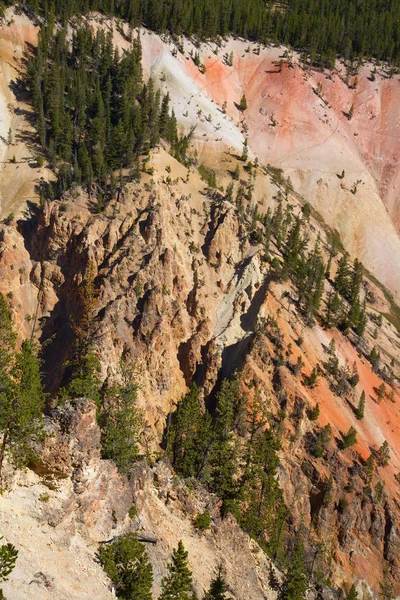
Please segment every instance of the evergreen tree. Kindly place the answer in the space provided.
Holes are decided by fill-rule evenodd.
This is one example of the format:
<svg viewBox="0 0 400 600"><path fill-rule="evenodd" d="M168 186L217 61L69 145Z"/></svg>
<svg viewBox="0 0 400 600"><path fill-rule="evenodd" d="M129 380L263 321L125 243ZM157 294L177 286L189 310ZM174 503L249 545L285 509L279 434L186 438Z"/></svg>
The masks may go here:
<svg viewBox="0 0 400 600"><path fill-rule="evenodd" d="M211 581L209 590L205 595L203 600L231 600L226 594L228 590L225 580L223 576L223 571L222 566L223 565L219 564L214 577Z"/></svg>
<svg viewBox="0 0 400 600"><path fill-rule="evenodd" d="M159 600L195 600L195 596L192 590L192 574L187 563L188 552L184 548L182 541L179 541L177 548L173 550L171 563L167 565L168 574L162 581L161 587L162 591Z"/></svg>
<svg viewBox="0 0 400 600"><path fill-rule="evenodd" d="M385 397L386 391L386 387L384 383L382 382L378 388L376 388L377 398L379 404L383 399Z"/></svg>
<svg viewBox="0 0 400 600"><path fill-rule="evenodd" d="M350 268L348 264L348 255L346 254L339 259L338 268L334 282L334 285L339 294L345 298L349 298L351 287L351 273Z"/></svg>
<svg viewBox="0 0 400 600"><path fill-rule="evenodd" d="M342 304L340 300L339 294L336 292L334 293L331 291L328 296L328 301L327 299L326 306L325 325L328 329L332 327L336 326L340 318L341 308L342 310Z"/></svg>
<svg viewBox="0 0 400 600"><path fill-rule="evenodd" d="M296 536L294 548L290 558L289 566L280 592L278 596L279 600L303 600L306 598L306 594L308 587L308 583L306 573L304 543L299 532Z"/></svg>
<svg viewBox="0 0 400 600"><path fill-rule="evenodd" d="M370 485L371 484L373 477L373 476L375 469L375 458L373 454L371 454L367 460L365 466L367 481Z"/></svg>
<svg viewBox="0 0 400 600"><path fill-rule="evenodd" d="M365 394L364 389L361 394L358 406L356 410L356 418L360 420L364 418L365 408Z"/></svg>
<svg viewBox="0 0 400 600"><path fill-rule="evenodd" d="M184 477L193 477L200 479L206 465L213 442L212 419L208 412L203 413L200 406L198 387L194 383L192 388L180 401L175 412L168 418L166 438L166 452L176 470Z"/></svg>
<svg viewBox="0 0 400 600"><path fill-rule="evenodd" d="M241 479L240 493L243 507L240 511L238 519L242 527L268 551L271 556L276 555L279 547L287 513L277 479L277 472L279 465L279 460L277 452L281 447L275 433L271 427L266 428L260 412L256 411L253 415L245 451L245 469Z"/></svg>
<svg viewBox="0 0 400 600"><path fill-rule="evenodd" d="M297 267L300 251L303 250L303 242L301 238L301 222L300 217L297 217L295 222L290 232L286 241L283 253L284 263L289 272L290 273L294 273Z"/></svg>
<svg viewBox="0 0 400 600"><path fill-rule="evenodd" d="M354 584L352 584L351 589L350 587L348 594L347 592L346 600L359 600L359 596Z"/></svg>
<svg viewBox="0 0 400 600"><path fill-rule="evenodd" d="M110 387L105 393L100 405L98 418L102 429L101 436L103 458L114 460L121 472L126 473L131 469L139 457L139 435L141 428L141 414L136 403L138 386L135 382L134 371L126 356L122 356L119 365L119 375L121 382Z"/></svg>
<svg viewBox="0 0 400 600"><path fill-rule="evenodd" d="M223 513L231 510L238 491L238 483L237 478L240 466L239 444L235 429L242 411L243 399L240 389L240 380L236 377L233 381L224 380L217 396L217 404L214 429L214 439L209 461L211 470L210 481L213 491L219 495L223 502Z"/></svg>
<svg viewBox="0 0 400 600"><path fill-rule="evenodd" d="M313 421L317 420L320 414L320 407L318 402L313 408L309 410L309 418L312 422Z"/></svg>
<svg viewBox="0 0 400 600"><path fill-rule="evenodd" d="M13 570L18 556L18 550L10 543L0 545L0 584L8 580L9 576ZM0 600L4 598L2 590L0 588ZM0 537L0 541L4 538Z"/></svg>
<svg viewBox="0 0 400 600"><path fill-rule="evenodd" d="M79 316L75 321L71 322L71 326L75 335L75 341L74 356L72 361L66 364L70 373L70 381L67 390L68 396L71 398L86 397L98 402L100 398L99 393L100 386L99 373L99 361L93 350L95 335L95 312L97 304L97 292L95 282L95 266L93 262L89 261L88 267L81 285L78 291Z"/></svg>
<svg viewBox="0 0 400 600"><path fill-rule="evenodd" d="M2 474L4 459L6 455L15 467L23 467L36 456L34 445L43 437L42 412L44 408L45 398L42 387L40 371L40 361L37 355L37 351L26 339L22 344L20 351L15 353L14 346L15 336L4 297L0 293L0 339L2 343L0 351L0 432L2 437L0 445L0 483Z"/></svg>
<svg viewBox="0 0 400 600"><path fill-rule="evenodd" d="M394 593L393 586L391 580L390 572L388 564L385 562L383 573L383 579L380 585L380 593L379 595L381 600L394 600Z"/></svg>
<svg viewBox="0 0 400 600"><path fill-rule="evenodd" d="M323 433L320 431L317 436L316 440L315 441L314 449L313 453L316 458L320 458L324 455L325 447L324 441L323 438Z"/></svg>
<svg viewBox="0 0 400 600"><path fill-rule="evenodd" d="M350 427L349 431L344 435L343 440L343 449L345 449L350 447L357 443L357 436L356 431L354 427Z"/></svg>
<svg viewBox="0 0 400 600"><path fill-rule="evenodd" d="M371 351L368 357L368 359L372 366L374 370L375 371L378 365L380 357L380 353L377 351L376 346L374 346Z"/></svg>
<svg viewBox="0 0 400 600"><path fill-rule="evenodd" d="M386 466L389 464L390 456L390 447L387 441L385 440L376 453L376 457L378 464L382 466Z"/></svg>
<svg viewBox="0 0 400 600"><path fill-rule="evenodd" d="M136 534L132 533L128 533L121 536L116 540L109 544L102 545L98 553L99 560L104 570L112 581L115 587L117 597L126 600L152 600L151 590L153 581L153 570L148 558L144 544L138 541Z"/></svg>

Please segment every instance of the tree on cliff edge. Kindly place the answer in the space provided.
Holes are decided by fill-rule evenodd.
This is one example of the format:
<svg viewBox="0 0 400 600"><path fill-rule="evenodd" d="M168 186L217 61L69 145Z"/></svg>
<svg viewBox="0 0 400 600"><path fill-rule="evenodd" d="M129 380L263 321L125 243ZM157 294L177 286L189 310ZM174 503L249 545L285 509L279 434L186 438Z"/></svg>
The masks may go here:
<svg viewBox="0 0 400 600"><path fill-rule="evenodd" d="M294 547L290 560L289 566L279 596L279 600L304 600L308 587L307 578L305 572L305 559L304 544L301 535L297 534Z"/></svg>
<svg viewBox="0 0 400 600"><path fill-rule="evenodd" d="M192 574L187 563L188 552L184 548L182 541L179 541L177 549L174 549L172 555L172 561L167 566L169 573L162 581L162 592L158 600L196 600L196 596L192 591Z"/></svg>
<svg viewBox="0 0 400 600"><path fill-rule="evenodd" d="M0 433L1 437L0 450L0 486L5 455L16 468L22 467L35 457L34 445L40 440L43 434L42 415L45 399L41 382L40 363L36 350L26 339L22 344L20 351L15 351L15 336L7 305L4 298L0 293Z"/></svg>

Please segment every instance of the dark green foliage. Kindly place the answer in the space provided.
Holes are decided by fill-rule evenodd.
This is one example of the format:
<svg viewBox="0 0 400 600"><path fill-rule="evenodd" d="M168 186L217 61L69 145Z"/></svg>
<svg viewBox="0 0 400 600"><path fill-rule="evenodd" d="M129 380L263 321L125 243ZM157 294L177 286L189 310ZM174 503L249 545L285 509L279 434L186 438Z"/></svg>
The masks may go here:
<svg viewBox="0 0 400 600"><path fill-rule="evenodd" d="M310 420L313 421L317 420L320 414L320 407L318 402L313 408L309 410L308 415Z"/></svg>
<svg viewBox="0 0 400 600"><path fill-rule="evenodd" d="M368 458L365 464L365 470L367 481L370 485L371 484L373 477L375 469L375 458L373 454L371 454Z"/></svg>
<svg viewBox="0 0 400 600"><path fill-rule="evenodd" d="M335 340L336 339L332 338L327 351L328 357L328 361L324 365L327 372L331 375L335 377L339 374L339 361L336 354L336 345Z"/></svg>
<svg viewBox="0 0 400 600"><path fill-rule="evenodd" d="M279 458L277 453L280 448L279 438L271 426L267 428L267 416L260 402L255 398L247 423L248 438L243 458L245 465L241 480L240 493L243 504L237 518L241 526L272 556L276 556L279 551L287 515L287 510L283 501L282 493L277 480L277 474L279 466Z"/></svg>
<svg viewBox="0 0 400 600"><path fill-rule="evenodd" d="M98 556L104 570L110 578L115 586L117 597L126 600L152 600L151 589L153 581L153 572L151 564L149 563L147 553L144 544L138 541L135 533L129 533L119 537L116 541L102 546L98 552Z"/></svg>
<svg viewBox="0 0 400 600"><path fill-rule="evenodd" d="M169 574L163 579L161 584L162 590L159 600L195 600L195 596L192 590L192 574L188 566L187 561L188 554L185 550L182 541L179 541L177 549L174 549L172 555L172 561L167 566Z"/></svg>
<svg viewBox="0 0 400 600"><path fill-rule="evenodd" d="M390 447L387 441L385 440L378 450L376 452L376 459L377 463L381 466L387 466L389 462L390 458Z"/></svg>
<svg viewBox="0 0 400 600"><path fill-rule="evenodd" d="M295 274L300 256L300 251L304 249L305 245L306 245L302 238L301 233L301 220L298 216L293 226L288 235L283 252L284 263L290 274Z"/></svg>
<svg viewBox="0 0 400 600"><path fill-rule="evenodd" d="M303 375L303 384L308 387L312 389L317 385L317 381L319 373L317 368L315 366L311 371L310 375Z"/></svg>
<svg viewBox="0 0 400 600"><path fill-rule="evenodd" d="M286 573L284 581L278 596L279 600L301 600L305 599L308 586L308 579L306 575L304 544L301 536L297 534L293 551L291 555L288 569Z"/></svg>
<svg viewBox="0 0 400 600"><path fill-rule="evenodd" d="M120 384L114 384L103 396L98 412L98 417L102 431L101 437L103 458L114 460L121 472L126 473L131 469L139 457L139 450L138 446L141 416L136 404L137 392L138 387L135 382L133 367L128 363L127 358L123 357L120 362L119 368Z"/></svg>
<svg viewBox="0 0 400 600"><path fill-rule="evenodd" d="M299 256L296 261L296 267L293 276L293 281L297 288L298 298L298 305L305 318L307 324L311 326L320 309L324 289L325 273L325 266L321 254L319 237L311 253L305 253L305 240L300 242L301 247Z"/></svg>
<svg viewBox="0 0 400 600"><path fill-rule="evenodd" d="M350 295L351 283L351 271L348 262L348 255L346 254L340 258L336 275L334 282L334 285L339 294L345 298L348 299Z"/></svg>
<svg viewBox="0 0 400 600"><path fill-rule="evenodd" d="M343 439L343 443L342 445L343 449L349 448L350 447L357 443L357 436L356 431L354 427L350 427L350 428L346 435L344 435Z"/></svg>
<svg viewBox="0 0 400 600"><path fill-rule="evenodd" d="M208 186L212 188L216 188L217 187L216 180L216 175L214 170L206 168L204 165L199 165L198 170L202 180L206 182Z"/></svg>
<svg viewBox="0 0 400 600"><path fill-rule="evenodd" d="M7 581L9 577L15 566L16 561L18 556L18 550L10 543L0 545L0 583ZM0 591L0 598L3 597L1 589ZM4 538L0 537L0 541Z"/></svg>
<svg viewBox="0 0 400 600"><path fill-rule="evenodd" d="M198 515L197 515L194 521L195 528L203 531L209 528L211 523L211 518L210 514L208 510L206 510Z"/></svg>
<svg viewBox="0 0 400 600"><path fill-rule="evenodd" d="M331 439L332 435L332 430L330 424L328 424L321 430L320 430L315 441L313 453L315 457L319 458L323 457L325 450L326 446Z"/></svg>
<svg viewBox="0 0 400 600"><path fill-rule="evenodd" d="M323 437L322 432L319 432L316 439L313 453L316 458L321 458L324 454L325 447L323 441Z"/></svg>
<svg viewBox="0 0 400 600"><path fill-rule="evenodd" d="M199 400L199 388L194 384L188 394L186 394L178 404L176 411L169 416L169 421L167 425L166 444L166 452L176 470L184 477L194 477L199 478L202 474L210 452L213 441L213 434L210 414L202 412Z"/></svg>
<svg viewBox="0 0 400 600"><path fill-rule="evenodd" d="M246 110L247 110L247 100L245 94L243 94L241 98L240 105L239 107L242 112Z"/></svg>
<svg viewBox="0 0 400 600"><path fill-rule="evenodd" d="M95 312L97 304L97 292L95 282L96 273L94 264L91 260L88 265L82 282L77 292L78 308L78 317L70 324L75 335L74 352L73 359L67 363L67 369L66 376L69 380L66 390L61 391L70 398L85 397L100 402L100 381L99 376L100 364L98 358L93 352L96 328Z"/></svg>
<svg viewBox="0 0 400 600"><path fill-rule="evenodd" d="M344 255L340 259L337 272L334 283L336 290L349 304L348 310L343 307L339 314L340 305L337 298L333 296L328 300L326 322L332 324L336 324L345 332L351 327L358 336L363 336L367 322L366 315L366 304L361 305L360 298L360 293L363 276L363 265L356 258L351 269L348 263L348 255Z"/></svg>
<svg viewBox="0 0 400 600"><path fill-rule="evenodd" d="M343 310L343 306L338 293L330 291L326 303L325 326L329 328L336 326L340 320Z"/></svg>
<svg viewBox="0 0 400 600"><path fill-rule="evenodd" d="M353 365L351 374L348 378L348 382L352 388L355 388L358 384L360 379L358 373L356 362L354 362Z"/></svg>
<svg viewBox="0 0 400 600"><path fill-rule="evenodd" d="M368 359L374 369L376 369L377 366L380 358L380 355L375 346L374 346L371 351L368 357Z"/></svg>
<svg viewBox="0 0 400 600"><path fill-rule="evenodd" d="M228 590L225 580L223 576L223 571L221 563L217 568L215 575L210 584L210 587L208 591L205 595L203 600L231 600L226 594Z"/></svg>
<svg viewBox="0 0 400 600"><path fill-rule="evenodd" d="M379 596L380 600L394 600L395 596L394 595L394 591L391 579L389 564L385 562L383 573L383 579L380 585L380 591Z"/></svg>
<svg viewBox="0 0 400 600"><path fill-rule="evenodd" d="M143 22L150 28L160 32L168 30L173 33L191 35L195 33L208 39L231 33L248 38L262 41L273 40L302 48L312 63L324 66L333 67L337 53L347 59L356 59L362 56L390 60L396 63L400 55L400 43L398 33L400 18L400 9L397 0L365 0L361 5L355 0L334 0L323 3L312 0L288 0L283 10L277 10L274 3L261 0L189 0L184 1L170 0L160 3L155 0L104 0L100 3L96 0L57 0L51 4L46 0L28 0L27 5L49 16L52 6L61 21L90 10L98 10L124 18L133 25L139 25ZM6 0L4 4L9 5L13 0Z"/></svg>
<svg viewBox="0 0 400 600"><path fill-rule="evenodd" d="M384 383L382 382L378 388L374 388L374 392L375 391L377 395L377 400L379 404L383 399L385 397L386 391L386 387Z"/></svg>
<svg viewBox="0 0 400 600"><path fill-rule="evenodd" d="M358 592L357 592L354 583L349 590L348 594L347 592L346 600L358 600L359 598Z"/></svg>
<svg viewBox="0 0 400 600"><path fill-rule="evenodd" d="M0 482L4 459L6 455L15 467L23 467L36 456L34 446L43 436L42 416L45 400L41 381L40 364L36 349L26 339L22 344L20 351L16 352L14 346L15 337L5 298L0 293L0 431L2 438L0 446Z"/></svg>
<svg viewBox="0 0 400 600"><path fill-rule="evenodd" d="M59 168L57 185L47 192L47 196L58 196L74 183L91 184L94 180L104 189L113 192L112 177L113 171L134 165L139 154L147 151L158 143L161 136L172 144L171 154L182 154L174 116L169 116L167 96L163 100L151 80L145 85L142 80L140 37L134 38L130 51L125 51L122 57L112 44L112 36L99 29L95 35L88 27L73 30L71 43L67 39L65 29L55 30L51 22L40 31L38 50L28 61L27 83L32 95L34 107L37 117L37 127L42 146L46 149L51 165Z"/></svg>
<svg viewBox="0 0 400 600"><path fill-rule="evenodd" d="M366 392L362 391L357 409L356 410L356 418L360 420L364 418L365 408L365 393Z"/></svg>
<svg viewBox="0 0 400 600"><path fill-rule="evenodd" d="M240 382L237 377L230 381L225 379L217 396L217 405L213 421L207 411L203 414L198 399L199 390L195 385L178 405L176 411L169 416L166 437L166 452L178 473L186 477L195 477L206 485L222 499L222 514L232 511L244 529L253 537L272 555L276 554L280 546L287 516L287 512L277 480L279 439L273 428L269 427L265 411L258 400L254 400L251 409L247 406L247 421L245 417L245 398L240 388ZM246 437L242 444L239 436Z"/></svg>
<svg viewBox="0 0 400 600"><path fill-rule="evenodd" d="M244 399L240 391L240 380L236 378L231 381L224 380L217 398L217 405L214 429L214 439L209 460L210 470L210 484L212 488L223 501L223 513L232 509L232 505L238 493L238 483L237 478L240 465L238 437L234 433L242 407Z"/></svg>

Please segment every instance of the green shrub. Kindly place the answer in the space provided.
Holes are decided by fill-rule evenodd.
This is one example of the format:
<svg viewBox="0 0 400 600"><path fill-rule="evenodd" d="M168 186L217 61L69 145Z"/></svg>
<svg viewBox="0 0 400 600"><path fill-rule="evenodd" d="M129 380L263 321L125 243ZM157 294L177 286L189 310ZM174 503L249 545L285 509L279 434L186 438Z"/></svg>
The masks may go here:
<svg viewBox="0 0 400 600"><path fill-rule="evenodd" d="M110 544L103 545L98 552L98 557L104 570L112 581L115 587L117 597L126 600L152 600L151 591L153 580L153 572L151 564L149 563L147 553L144 544L138 541L136 534L132 533L128 533L120 537Z"/></svg>
<svg viewBox="0 0 400 600"><path fill-rule="evenodd" d="M197 515L194 521L194 526L198 529L202 531L203 531L209 528L211 523L211 518L210 514L208 510L206 510L198 515Z"/></svg>

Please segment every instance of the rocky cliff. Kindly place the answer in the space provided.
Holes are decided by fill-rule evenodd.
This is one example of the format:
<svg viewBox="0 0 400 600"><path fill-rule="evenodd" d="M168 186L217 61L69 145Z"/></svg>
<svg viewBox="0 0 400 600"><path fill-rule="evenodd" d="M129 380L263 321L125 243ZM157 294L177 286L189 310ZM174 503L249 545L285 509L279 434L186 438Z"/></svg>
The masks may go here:
<svg viewBox="0 0 400 600"><path fill-rule="evenodd" d="M356 82L345 83L340 67L335 74L309 73L294 58L279 64L282 48L258 48L236 39L219 48L207 45L200 48L205 73L200 72L189 56L193 46L185 40L182 54L175 51L174 43L142 31L143 65L169 92L182 127L197 122L193 150L197 152L197 163L215 170L218 188L208 186L195 167L188 169L171 157L165 144L152 152L139 182L126 182L101 214L96 210L97 189L74 188L58 200L25 209L23 193L12 199L7 190L15 176L2 170L2 214L5 218L14 206L16 220L4 219L0 231L0 290L8 299L20 339L33 335L44 344L44 377L49 393L55 393L63 379L66 361L71 358L73 335L71 323L79 312L78 288L91 264L94 268L97 296L95 315L95 350L100 359L102 381L114 378L122 351L128 347L136 366L140 405L145 415L143 450L158 454L168 415L194 380L203 390L204 401L211 409L222 379L240 370L249 399L258 394L274 415L285 413L279 478L294 524L304 521L312 544L323 538L327 548L327 574L334 589L354 582L365 600L377 595L385 561L390 564L395 584L400 580L399 502L400 422L398 379L400 345L393 299L372 276L362 282L369 318L363 342L318 322L309 328L292 300L296 295L291 280L278 280L265 256L263 241L254 234L254 207L263 216L282 194L297 216L308 202L314 208L305 226L310 245L320 238L323 258L329 260L328 238L337 227L347 250L356 255L398 296L400 242L395 196L397 171L392 122L396 122L396 82L383 72L372 82L364 66ZM188 548L197 592L206 589L215 560L223 558L229 585L236 600L275 598L268 585L269 560L231 518L220 520L217 499L201 489L189 490L163 462L139 466L129 481L120 476L112 462L101 460L94 405L81 400L53 410L48 420L49 435L42 461L25 474L10 475L10 490L0 499L4 537L16 544L25 541L15 573L4 589L10 598L109 598L109 585L94 558L97 544L134 528L160 540L149 551L158 592L164 563L180 537ZM292 368L300 357L304 375L327 362L330 341L334 338L340 366L356 364L359 382L341 395L325 371L313 389ZM375 470L372 492L367 490L364 460L387 439L390 447L390 463ZM17 30L19 43L35 43L33 24L18 15L1 33L11 45ZM224 194L238 164L240 185L253 187L242 208ZM211 529L202 536L193 529L192 519L207 506L214 517ZM318 434L329 423L333 432L323 457L316 458L313 452ZM20 177L32 190L39 176L51 177L34 163ZM249 136L250 158L259 160L249 173L239 159L245 136ZM341 440L351 425L357 430L357 445L341 451ZM357 421L354 410L362 389L366 395L365 418ZM374 345L380 350L380 369L373 369L367 355ZM380 402L376 391L392 371L388 392ZM235 105L245 91L249 108L242 114ZM309 411L318 402L321 410L317 423L309 419ZM114 27L113 37L123 49L128 43ZM16 152L25 151L26 140L14 139ZM133 521L127 513L134 502L138 512ZM332 289L332 277L323 281L326 294ZM95 16L89 21L94 27L105 26ZM12 95L14 113L19 111L19 99ZM353 118L343 115L353 102ZM382 327L375 327L378 315L383 315Z"/></svg>

